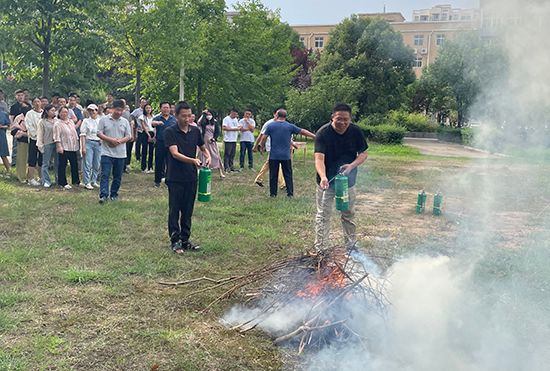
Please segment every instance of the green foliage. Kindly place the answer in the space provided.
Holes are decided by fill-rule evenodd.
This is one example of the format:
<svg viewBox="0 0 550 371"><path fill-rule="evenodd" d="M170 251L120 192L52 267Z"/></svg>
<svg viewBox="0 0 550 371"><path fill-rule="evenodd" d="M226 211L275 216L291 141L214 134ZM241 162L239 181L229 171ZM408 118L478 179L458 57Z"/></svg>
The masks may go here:
<svg viewBox="0 0 550 371"><path fill-rule="evenodd" d="M370 126L376 126L386 124L388 123L388 120L387 115L376 113L367 116L361 119L358 123L358 125L363 127Z"/></svg>
<svg viewBox="0 0 550 371"><path fill-rule="evenodd" d="M456 39L445 43L436 62L424 73L419 83L410 89L409 95L413 101L413 109L436 113L441 111L446 112L456 109L458 114L457 121L457 126L462 127L468 117L470 109L482 93L482 88L486 88L498 83L502 77L506 75L509 66L504 51L498 43L488 43L480 37L478 33L465 33Z"/></svg>
<svg viewBox="0 0 550 371"><path fill-rule="evenodd" d="M416 79L411 67L414 59L413 51L404 44L401 34L393 30L388 22L381 19L370 19L354 16L340 23L331 34L331 39L323 54L319 65L314 72L314 77L330 74L336 71L342 71L344 75L362 81L356 98L359 103L358 110L360 117L375 113L385 113L390 110L398 109L405 100L406 87Z"/></svg>
<svg viewBox="0 0 550 371"><path fill-rule="evenodd" d="M63 273L63 279L68 282L77 284L96 283L108 281L110 278L110 276L106 274L94 271L88 270L75 269L71 269Z"/></svg>
<svg viewBox="0 0 550 371"><path fill-rule="evenodd" d="M402 144L406 131L404 127L388 124L373 126L362 126L361 128L367 138L374 141L380 144Z"/></svg>
<svg viewBox="0 0 550 371"><path fill-rule="evenodd" d="M296 89L290 91L286 104L289 114L289 119L304 128L312 130L316 130L325 124L330 121L332 109L336 103L345 102L352 105L352 107L357 107L357 94L361 84L360 80L351 78L338 71L332 73L316 77L314 83L310 88L303 92Z"/></svg>
<svg viewBox="0 0 550 371"><path fill-rule="evenodd" d="M398 111L393 111L389 112L388 117L388 123L406 128L410 132L436 132L440 126L431 120L428 116L418 113L411 113L401 110Z"/></svg>

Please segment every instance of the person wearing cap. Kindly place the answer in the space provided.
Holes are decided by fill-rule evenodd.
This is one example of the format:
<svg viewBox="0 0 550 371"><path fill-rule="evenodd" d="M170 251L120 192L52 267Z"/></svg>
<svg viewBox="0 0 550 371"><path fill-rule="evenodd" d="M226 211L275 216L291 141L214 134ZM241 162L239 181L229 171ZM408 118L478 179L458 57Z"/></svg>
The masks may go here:
<svg viewBox="0 0 550 371"><path fill-rule="evenodd" d="M99 122L98 113L98 106L94 104L91 104L87 106L88 117L83 120L80 132L80 146L84 159L83 186L89 190L93 190L94 187L99 188L97 181L100 168L101 156L101 141L97 134Z"/></svg>

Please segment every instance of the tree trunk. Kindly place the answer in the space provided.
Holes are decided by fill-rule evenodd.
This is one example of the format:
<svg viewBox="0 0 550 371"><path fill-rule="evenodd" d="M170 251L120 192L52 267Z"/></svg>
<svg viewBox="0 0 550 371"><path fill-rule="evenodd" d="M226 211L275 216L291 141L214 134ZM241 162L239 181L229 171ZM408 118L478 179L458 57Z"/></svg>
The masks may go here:
<svg viewBox="0 0 550 371"><path fill-rule="evenodd" d="M42 95L44 96L48 96L49 94L50 66L50 57L49 46L47 46L47 50L43 50L43 64L42 85Z"/></svg>
<svg viewBox="0 0 550 371"><path fill-rule="evenodd" d="M138 107L140 103L141 93L142 72L141 69L141 58L138 57L136 60L136 74L135 95L135 107Z"/></svg>
<svg viewBox="0 0 550 371"><path fill-rule="evenodd" d="M204 106L205 104L203 98L203 82L201 77L198 78L197 91L197 106L198 112L202 112L204 110Z"/></svg>

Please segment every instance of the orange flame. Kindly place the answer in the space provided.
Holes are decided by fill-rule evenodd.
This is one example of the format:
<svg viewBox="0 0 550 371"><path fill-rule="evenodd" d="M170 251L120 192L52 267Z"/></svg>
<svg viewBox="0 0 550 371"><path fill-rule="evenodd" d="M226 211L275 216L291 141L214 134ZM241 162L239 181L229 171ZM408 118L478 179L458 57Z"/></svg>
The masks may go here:
<svg viewBox="0 0 550 371"><path fill-rule="evenodd" d="M317 297L326 291L336 289L340 289L345 287L347 278L343 272L339 268L335 267L330 273L324 276L318 276L313 280L307 283L304 289L297 292L295 296L302 298L313 298Z"/></svg>

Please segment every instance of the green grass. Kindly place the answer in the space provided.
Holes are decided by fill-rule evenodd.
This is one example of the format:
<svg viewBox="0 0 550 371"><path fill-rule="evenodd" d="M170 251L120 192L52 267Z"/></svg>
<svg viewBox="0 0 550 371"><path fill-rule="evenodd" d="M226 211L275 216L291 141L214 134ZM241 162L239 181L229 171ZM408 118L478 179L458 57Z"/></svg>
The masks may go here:
<svg viewBox="0 0 550 371"><path fill-rule="evenodd" d="M314 197L315 185L311 144L304 164L300 152L294 162L295 198L288 201L282 193L278 199L269 199L267 188L260 188L253 184L255 173L230 174L223 182L215 174L212 201L206 204L196 203L193 223L193 239L201 243L203 251L176 257L170 250L166 228L167 210L167 189L154 189L152 175L143 175L136 169L122 180L121 203L98 205L97 193L78 189L63 191L58 189L38 190L20 186L14 181L0 180L0 370L71 369L149 369L158 364L161 370L279 370L286 361L270 340L258 332L241 336L225 329L217 320L231 303L221 303L206 315L199 312L222 292L216 291L193 296L189 294L198 287L165 288L157 282L205 276L223 277L245 272L278 258L300 253L312 247L315 206ZM360 191L368 198L374 199L390 189L420 189L420 181L410 175L415 172L411 166L426 160L417 151L401 146L372 145L368 162L360 174ZM360 232L374 234L394 233L387 229L396 222L394 213L390 208L380 207L381 214L359 213ZM263 158L257 154L255 166L258 170Z"/></svg>

